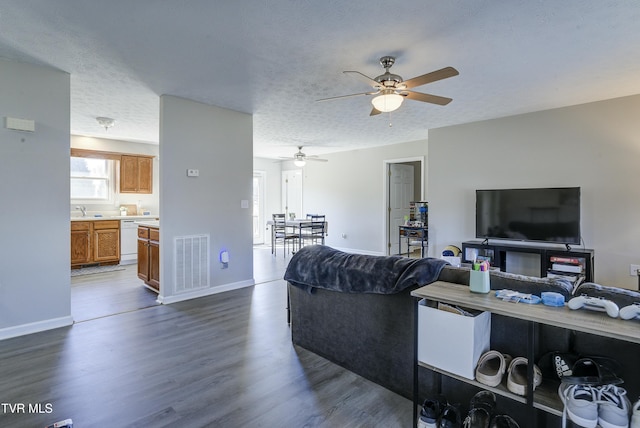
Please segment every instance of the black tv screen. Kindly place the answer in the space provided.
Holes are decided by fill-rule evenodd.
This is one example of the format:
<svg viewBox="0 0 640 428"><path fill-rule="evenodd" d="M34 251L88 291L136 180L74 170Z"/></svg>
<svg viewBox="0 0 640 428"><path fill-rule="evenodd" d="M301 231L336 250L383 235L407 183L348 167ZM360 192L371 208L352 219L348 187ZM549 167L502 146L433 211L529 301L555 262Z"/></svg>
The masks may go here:
<svg viewBox="0 0 640 428"><path fill-rule="evenodd" d="M476 190L476 238L517 240L526 241L539 241L568 244L580 244L581 239L580 226L580 188L575 186L570 188L538 188L514 189Z"/></svg>

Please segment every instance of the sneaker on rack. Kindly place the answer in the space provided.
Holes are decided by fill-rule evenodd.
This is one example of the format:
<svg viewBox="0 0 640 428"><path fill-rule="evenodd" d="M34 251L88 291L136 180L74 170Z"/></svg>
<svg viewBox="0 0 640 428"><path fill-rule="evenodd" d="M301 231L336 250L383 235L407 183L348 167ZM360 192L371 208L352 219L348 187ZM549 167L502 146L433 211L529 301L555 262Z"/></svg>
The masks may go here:
<svg viewBox="0 0 640 428"><path fill-rule="evenodd" d="M640 398L634 405L632 409L632 413L630 425L630 428L640 428Z"/></svg>
<svg viewBox="0 0 640 428"><path fill-rule="evenodd" d="M613 385L606 385L599 388L598 395L598 422L601 428L629 428L629 423L630 403L626 395L626 389Z"/></svg>
<svg viewBox="0 0 640 428"><path fill-rule="evenodd" d="M567 416L572 421L578 425L585 428L595 428L598 423L598 418L597 389L593 387L585 385L580 385L561 383L558 390L558 394L564 405L562 420L562 426L565 427Z"/></svg>
<svg viewBox="0 0 640 428"><path fill-rule="evenodd" d="M455 406L451 405L447 405L443 410L438 420L437 428L461 428L462 424L460 410Z"/></svg>
<svg viewBox="0 0 640 428"><path fill-rule="evenodd" d="M440 415L444 408L447 404L446 400L442 399L426 399L422 406L419 419L417 424L418 428L437 428L437 422Z"/></svg>

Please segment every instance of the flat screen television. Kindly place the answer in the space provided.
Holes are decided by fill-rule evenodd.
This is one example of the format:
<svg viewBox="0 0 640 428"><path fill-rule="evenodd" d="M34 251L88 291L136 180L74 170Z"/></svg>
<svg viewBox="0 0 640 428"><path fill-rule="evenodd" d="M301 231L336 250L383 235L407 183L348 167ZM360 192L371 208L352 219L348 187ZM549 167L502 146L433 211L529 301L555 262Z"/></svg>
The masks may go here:
<svg viewBox="0 0 640 428"><path fill-rule="evenodd" d="M567 188L537 188L513 189L476 190L476 238L547 242L567 244L580 244L581 240L580 225L580 187L569 187Z"/></svg>

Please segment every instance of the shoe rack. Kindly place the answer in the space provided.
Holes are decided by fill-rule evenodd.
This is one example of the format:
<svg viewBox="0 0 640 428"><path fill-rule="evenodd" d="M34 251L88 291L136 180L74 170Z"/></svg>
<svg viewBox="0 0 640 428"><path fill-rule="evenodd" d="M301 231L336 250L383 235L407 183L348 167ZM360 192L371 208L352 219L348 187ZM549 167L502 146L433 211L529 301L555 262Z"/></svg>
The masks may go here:
<svg viewBox="0 0 640 428"><path fill-rule="evenodd" d="M496 387L490 387L484 384L418 361L417 353L419 332L418 327L418 312L422 300L444 303L527 321L528 337L528 344L522 355L526 356L529 362L535 362L536 340L539 325L547 325L600 336L640 345L640 329L635 321L611 318L605 313L586 310L572 310L567 307L551 307L540 304L536 305L515 304L495 298L494 293L482 294L472 293L466 285L438 281L415 290L410 294L416 299L414 319L414 349L414 389L413 394L414 410L420 405L418 370L423 368L477 387L526 405L530 426L536 426L537 412L541 411L562 417L563 405L557 394L559 383L545 379L542 384L534 389L532 380L533 376L534 364L528 364L528 382L526 396L521 396L513 393L504 386L504 382ZM417 426L417 412L414 411L413 426Z"/></svg>

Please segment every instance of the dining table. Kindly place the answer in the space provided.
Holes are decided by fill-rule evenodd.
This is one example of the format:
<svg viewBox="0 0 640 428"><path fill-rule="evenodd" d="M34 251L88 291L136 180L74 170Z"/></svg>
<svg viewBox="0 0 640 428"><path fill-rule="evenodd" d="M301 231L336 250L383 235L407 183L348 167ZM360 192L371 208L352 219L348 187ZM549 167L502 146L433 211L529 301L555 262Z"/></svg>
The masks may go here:
<svg viewBox="0 0 640 428"><path fill-rule="evenodd" d="M298 235L298 248L302 248L303 238L303 230L306 225L310 225L314 220L307 218L300 218L298 219L289 219L285 221L285 226L292 228L293 232ZM327 231L328 229L328 223L326 220L324 223L324 236L328 235ZM267 225L271 226L272 232L273 234L273 228L274 224L275 224L273 220L268 220Z"/></svg>

